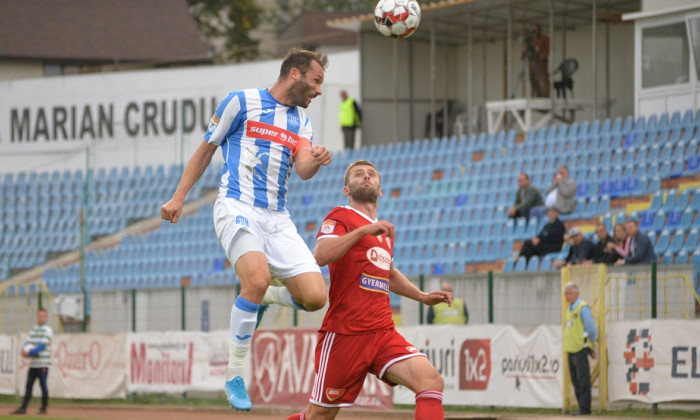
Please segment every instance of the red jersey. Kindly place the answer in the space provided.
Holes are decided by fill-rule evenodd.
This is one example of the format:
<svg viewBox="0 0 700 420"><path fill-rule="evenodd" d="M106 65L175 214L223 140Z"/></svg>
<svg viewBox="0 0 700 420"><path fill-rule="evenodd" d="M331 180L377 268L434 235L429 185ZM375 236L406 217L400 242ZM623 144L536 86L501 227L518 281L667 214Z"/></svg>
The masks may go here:
<svg viewBox="0 0 700 420"><path fill-rule="evenodd" d="M329 307L320 330L348 335L363 334L374 331L394 327L389 296L389 280L393 254L391 239L382 234L377 236L366 236L361 239L342 257L329 265L330 276ZM325 218L317 235L317 239L341 236L362 226L376 222L360 212L348 206L334 208Z"/></svg>

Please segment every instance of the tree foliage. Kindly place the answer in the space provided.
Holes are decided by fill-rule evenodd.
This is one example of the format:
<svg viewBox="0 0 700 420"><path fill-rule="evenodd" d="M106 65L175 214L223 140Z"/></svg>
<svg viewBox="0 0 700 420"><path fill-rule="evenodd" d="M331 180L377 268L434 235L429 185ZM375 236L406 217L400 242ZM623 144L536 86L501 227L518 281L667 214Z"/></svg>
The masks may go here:
<svg viewBox="0 0 700 420"><path fill-rule="evenodd" d="M275 0L275 6L270 10L268 10L268 17L275 27L278 34L282 32L287 26L291 22L299 15L304 12L311 11L344 12L372 13L378 0Z"/></svg>
<svg viewBox="0 0 700 420"><path fill-rule="evenodd" d="M259 26L265 16L265 11L257 5L255 0L237 0L233 1L219 0L188 0L192 14L196 20L200 32L205 38L209 46L214 52L215 57L222 62L233 60L237 62L254 59L259 55L259 41L251 38L251 32Z"/></svg>

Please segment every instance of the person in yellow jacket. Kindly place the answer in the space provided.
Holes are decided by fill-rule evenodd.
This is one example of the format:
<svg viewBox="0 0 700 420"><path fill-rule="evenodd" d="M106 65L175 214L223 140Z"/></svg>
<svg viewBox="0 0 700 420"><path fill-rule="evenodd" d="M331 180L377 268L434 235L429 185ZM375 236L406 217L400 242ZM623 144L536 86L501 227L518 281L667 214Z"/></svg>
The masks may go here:
<svg viewBox="0 0 700 420"><path fill-rule="evenodd" d="M467 307L463 299L455 297L453 296L452 306L450 306L446 303L440 303L429 307L427 317L428 324L441 325L463 325L468 323L469 317ZM441 288L441 290L452 294L453 290L450 284L444 283Z"/></svg>
<svg viewBox="0 0 700 420"><path fill-rule="evenodd" d="M346 149L350 149L354 148L356 128L360 126L361 124L362 115L361 110L357 103L352 97L348 96L347 91L341 89L340 94L342 101L340 105L340 109L339 118L344 137L344 146Z"/></svg>
<svg viewBox="0 0 700 420"><path fill-rule="evenodd" d="M563 350L567 353L570 375L579 407L578 415L591 415L591 383L588 356L595 358L595 352L592 345L596 342L597 330L591 312L586 302L582 301L579 296L579 288L575 283L570 282L565 285L564 291L565 299L569 305L566 316L566 321L563 340Z"/></svg>

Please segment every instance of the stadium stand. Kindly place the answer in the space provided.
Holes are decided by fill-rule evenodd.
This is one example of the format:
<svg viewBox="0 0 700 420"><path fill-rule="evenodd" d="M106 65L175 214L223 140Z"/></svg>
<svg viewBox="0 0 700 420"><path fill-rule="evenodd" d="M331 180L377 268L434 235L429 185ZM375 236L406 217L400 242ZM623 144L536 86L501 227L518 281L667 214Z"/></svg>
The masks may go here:
<svg viewBox="0 0 700 420"><path fill-rule="evenodd" d="M458 137L454 136L369 146L334 154L335 162L307 182L291 176L288 208L301 236L311 248L320 222L331 207L347 202L342 193L343 172L348 163L360 157L374 162L382 172L384 196L379 214L396 225L395 263L408 275L461 273L491 269L507 271L551 270L553 260L563 258L567 251L529 261L513 260L523 240L534 236L541 226L537 218L510 220L505 212L514 199L516 174L527 171L537 189L545 189L558 165L566 164L578 186L576 211L561 218L570 226L592 227L597 221L609 228L631 216L639 219L641 230L651 236L661 263L693 263L700 269L700 257L697 251L700 203L700 151L700 112L681 113L608 119L535 129L518 138L514 131ZM99 168L95 173L79 171L6 174L0 179L3 221L0 281L23 269L43 264L55 256L80 246L79 212L88 196L88 241L120 231L137 220L158 216L160 205L168 198L179 180L180 167ZM183 217L176 227L163 223L158 230L127 236L114 248L87 252L85 262L86 278L91 289L122 289L178 286L184 277L195 285L237 283L216 238L211 220L211 204L205 204L194 215ZM71 292L79 289L79 265L47 268L42 277L53 292ZM201 199L203 191L217 189L221 166L211 165L187 200Z"/></svg>

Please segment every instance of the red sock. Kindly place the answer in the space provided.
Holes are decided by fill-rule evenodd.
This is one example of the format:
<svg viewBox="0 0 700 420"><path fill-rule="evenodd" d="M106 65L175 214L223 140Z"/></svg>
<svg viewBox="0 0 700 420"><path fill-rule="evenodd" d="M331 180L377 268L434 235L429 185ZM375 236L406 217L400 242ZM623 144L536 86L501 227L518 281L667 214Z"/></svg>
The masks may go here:
<svg viewBox="0 0 700 420"><path fill-rule="evenodd" d="M299 413L295 414L288 417L287 420L305 420L306 418L306 409Z"/></svg>
<svg viewBox="0 0 700 420"><path fill-rule="evenodd" d="M428 391L424 391L416 395L416 403L415 420L444 420L444 410L442 404L442 398L443 400L442 392L429 390Z"/></svg>

